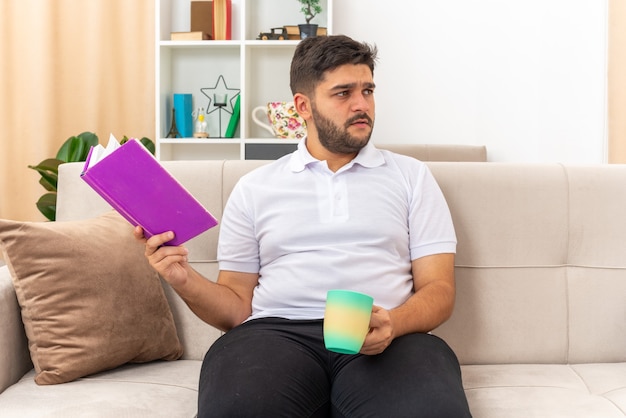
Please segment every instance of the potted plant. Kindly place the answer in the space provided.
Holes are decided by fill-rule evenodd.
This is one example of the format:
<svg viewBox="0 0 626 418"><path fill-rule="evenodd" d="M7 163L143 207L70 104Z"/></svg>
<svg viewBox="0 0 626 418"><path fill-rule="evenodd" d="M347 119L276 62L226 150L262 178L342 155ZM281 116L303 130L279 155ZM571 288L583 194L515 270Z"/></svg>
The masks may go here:
<svg viewBox="0 0 626 418"><path fill-rule="evenodd" d="M67 139L58 151L55 158L49 158L44 160L35 166L29 165L28 167L38 172L41 176L39 183L46 189L46 193L40 197L36 204L39 210L48 220L53 221L56 219L56 204L57 192L58 170L58 165L68 162L77 162L86 161L90 148L97 145L99 141L97 135L91 132L84 132L76 136L73 136ZM140 141L153 155L155 152L155 144L148 138L144 137ZM122 144L129 140L125 135L120 143Z"/></svg>
<svg viewBox="0 0 626 418"><path fill-rule="evenodd" d="M304 15L307 24L299 24L300 36L301 39L304 39L308 37L313 37L317 35L318 24L311 24L310 21L317 15L322 12L322 8L320 4L320 0L298 0L302 6L300 10Z"/></svg>

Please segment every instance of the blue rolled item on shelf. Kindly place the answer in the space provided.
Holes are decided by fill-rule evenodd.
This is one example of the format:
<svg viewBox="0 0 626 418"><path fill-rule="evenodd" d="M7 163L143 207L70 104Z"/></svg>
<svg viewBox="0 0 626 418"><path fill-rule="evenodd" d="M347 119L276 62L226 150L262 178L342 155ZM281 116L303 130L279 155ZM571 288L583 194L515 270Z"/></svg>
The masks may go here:
<svg viewBox="0 0 626 418"><path fill-rule="evenodd" d="M193 121L192 112L193 114L192 94L174 94L174 104L176 123L177 128L182 137L187 138L193 137Z"/></svg>

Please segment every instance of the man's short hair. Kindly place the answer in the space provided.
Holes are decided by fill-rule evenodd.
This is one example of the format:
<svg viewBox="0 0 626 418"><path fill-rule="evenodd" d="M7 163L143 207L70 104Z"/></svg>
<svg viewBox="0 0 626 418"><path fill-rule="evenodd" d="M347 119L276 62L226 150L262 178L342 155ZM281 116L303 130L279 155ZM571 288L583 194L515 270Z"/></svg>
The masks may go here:
<svg viewBox="0 0 626 418"><path fill-rule="evenodd" d="M300 93L308 95L312 95L317 85L324 80L324 73L346 64L363 64L369 67L373 76L377 53L377 47L368 44L356 41L347 36L341 35L319 36L306 38L299 43L296 49L292 60L290 72L290 86L293 94Z"/></svg>

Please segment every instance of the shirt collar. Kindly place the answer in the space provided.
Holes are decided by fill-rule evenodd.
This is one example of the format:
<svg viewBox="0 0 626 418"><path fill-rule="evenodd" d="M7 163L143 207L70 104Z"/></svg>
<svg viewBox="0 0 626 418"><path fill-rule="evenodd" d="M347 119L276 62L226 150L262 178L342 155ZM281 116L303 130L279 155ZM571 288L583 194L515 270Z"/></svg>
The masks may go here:
<svg viewBox="0 0 626 418"><path fill-rule="evenodd" d="M292 171L297 172L303 171L308 164L314 163L319 161L312 156L309 152L306 146L306 136L299 141L297 148L297 150L291 154L290 164Z"/></svg>
<svg viewBox="0 0 626 418"><path fill-rule="evenodd" d="M346 165L344 169L347 169L353 165L358 164L364 167L369 168L377 167L384 164L385 160L380 150L379 151L370 140L368 143L351 162ZM313 157L309 152L306 146L306 136L298 144L297 150L291 155L290 164L292 171L297 172L303 171L307 165L319 162L319 160Z"/></svg>

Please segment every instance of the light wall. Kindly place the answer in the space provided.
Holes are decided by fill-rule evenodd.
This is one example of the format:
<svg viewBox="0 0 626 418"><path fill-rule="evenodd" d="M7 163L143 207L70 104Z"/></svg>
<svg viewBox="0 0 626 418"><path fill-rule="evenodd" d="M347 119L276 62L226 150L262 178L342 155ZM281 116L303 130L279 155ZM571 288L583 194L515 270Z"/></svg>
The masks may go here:
<svg viewBox="0 0 626 418"><path fill-rule="evenodd" d="M609 143L609 163L626 163L626 38L626 2L622 0L609 0L609 26L608 93L608 121Z"/></svg>
<svg viewBox="0 0 626 418"><path fill-rule="evenodd" d="M487 146L489 159L495 161L588 163L606 163L607 131L606 87L607 79L607 2L603 0L419 0L400 2L362 0L334 0L334 33L341 33L378 45L380 61L375 74L377 107L377 117L374 140L379 143L402 142L476 144Z"/></svg>

